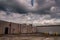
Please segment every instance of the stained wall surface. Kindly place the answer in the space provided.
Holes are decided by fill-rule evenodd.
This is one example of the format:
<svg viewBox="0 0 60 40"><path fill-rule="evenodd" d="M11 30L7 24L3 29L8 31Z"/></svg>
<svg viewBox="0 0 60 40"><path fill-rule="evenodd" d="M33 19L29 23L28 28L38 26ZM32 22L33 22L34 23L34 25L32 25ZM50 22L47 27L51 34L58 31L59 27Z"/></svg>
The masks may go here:
<svg viewBox="0 0 60 40"><path fill-rule="evenodd" d="M0 34L5 34L6 28L8 28L8 34L14 34L27 33L35 33L36 31L36 27L33 27L32 24L27 25L25 24L20 24L9 22L4 21L0 21Z"/></svg>
<svg viewBox="0 0 60 40"><path fill-rule="evenodd" d="M56 34L60 34L60 30L59 32L60 28L60 25L54 26L41 26L37 27L39 26L33 26L32 24L26 25L28 24L21 24L9 22L4 21L0 21L0 34L5 34L6 30L6 28L8 28L8 32L7 30L8 34L18 34L22 33L20 34L25 33L38 33L36 32L41 33L42 32L43 33Z"/></svg>
<svg viewBox="0 0 60 40"><path fill-rule="evenodd" d="M5 32L5 28L8 28L8 33L10 33L10 25L9 27L10 23L9 22L1 21L0 22L0 34L4 34Z"/></svg>

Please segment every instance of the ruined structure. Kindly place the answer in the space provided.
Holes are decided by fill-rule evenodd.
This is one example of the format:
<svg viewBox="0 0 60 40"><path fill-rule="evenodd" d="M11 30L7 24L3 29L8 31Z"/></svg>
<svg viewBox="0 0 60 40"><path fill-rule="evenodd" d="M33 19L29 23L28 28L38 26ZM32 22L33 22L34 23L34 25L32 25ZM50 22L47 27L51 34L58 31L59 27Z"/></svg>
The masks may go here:
<svg viewBox="0 0 60 40"><path fill-rule="evenodd" d="M25 24L20 24L9 22L4 21L0 21L0 34L15 34L28 33L36 33L36 27L33 27L32 24L27 25Z"/></svg>
<svg viewBox="0 0 60 40"><path fill-rule="evenodd" d="M44 38L44 35L44 34L40 32L39 33L39 29L41 32L42 28L40 27L52 27L52 26L38 26L36 27L31 24L27 25L28 24L20 24L9 22L4 21L0 21L0 40L60 40L60 38L58 37L45 37L49 35L48 34L46 31L45 35L46 34ZM57 27L55 26L53 24L53 28L54 27ZM60 26L59 24L58 27ZM41 37L42 35L43 37ZM1 37L1 35L2 35L2 36ZM4 35L5 35L5 36L4 37ZM18 36L15 36L16 35ZM22 38L22 36L23 36L23 37Z"/></svg>
<svg viewBox="0 0 60 40"><path fill-rule="evenodd" d="M32 24L26 25L28 24L21 24L9 22L4 21L0 21L0 34L16 34L20 35L23 34L28 35L28 34L32 35L33 34L37 35L38 33L38 37L40 34L40 36L44 34L52 34L56 35L60 34L59 29L60 31L60 25L52 25L40 26L33 26Z"/></svg>

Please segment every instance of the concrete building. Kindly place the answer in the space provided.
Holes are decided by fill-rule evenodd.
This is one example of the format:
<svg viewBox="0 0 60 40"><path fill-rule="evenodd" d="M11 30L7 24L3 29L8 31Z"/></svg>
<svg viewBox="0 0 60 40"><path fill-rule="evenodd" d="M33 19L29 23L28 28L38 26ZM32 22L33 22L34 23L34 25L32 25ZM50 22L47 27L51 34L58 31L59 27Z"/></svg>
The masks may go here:
<svg viewBox="0 0 60 40"><path fill-rule="evenodd" d="M44 30L41 27L52 27L52 26L36 26L35 28L32 24L27 25L27 24L17 24L18 23L6 22L6 21L0 21L0 40L60 40L60 37L46 37L46 36L48 36L48 35L45 35L45 37L43 36L43 37L41 37L42 34L41 33L40 31ZM26 35L24 36L24 34ZM53 26L53 27L55 27ZM4 36L4 35L6 35ZM23 35L21 36L21 35ZM58 26L59 27L59 26ZM47 34L47 33L46 34ZM2 35L2 36L1 35ZM16 35L16 36L15 36ZM30 35L30 36L29 36Z"/></svg>
<svg viewBox="0 0 60 40"><path fill-rule="evenodd" d="M28 25L24 24L20 24L9 22L4 21L0 21L0 34L15 34L28 33L35 33L36 31L36 27L33 27L32 24Z"/></svg>

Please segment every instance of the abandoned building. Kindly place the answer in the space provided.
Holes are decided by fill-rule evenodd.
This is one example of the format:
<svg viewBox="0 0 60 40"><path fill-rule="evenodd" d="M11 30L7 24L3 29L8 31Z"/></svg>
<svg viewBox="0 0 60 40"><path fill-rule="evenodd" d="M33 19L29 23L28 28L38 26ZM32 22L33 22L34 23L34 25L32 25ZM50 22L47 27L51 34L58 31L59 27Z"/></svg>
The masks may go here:
<svg viewBox="0 0 60 40"><path fill-rule="evenodd" d="M32 24L28 25L24 24L20 24L9 22L4 21L0 21L0 34L14 34L27 33L35 33L36 31L36 27L32 27Z"/></svg>
<svg viewBox="0 0 60 40"><path fill-rule="evenodd" d="M50 34L48 33L53 34L60 34L59 29L60 31L60 25L55 25L43 26L33 26L32 24L26 25L28 24L21 24L9 22L4 21L0 21L0 34L44 34L42 33ZM51 31L53 33L48 32ZM58 30L57 31L57 29L58 29Z"/></svg>
<svg viewBox="0 0 60 40"><path fill-rule="evenodd" d="M48 39L46 37L42 37L38 35L40 35L42 34L40 34L39 31L40 29L41 31L44 30L45 27L53 27L51 26L56 27L57 27L57 25L45 26L36 26L36 27L31 24L28 25L24 24L19 24L10 22L4 21L0 21L0 36L2 34L3 35L4 33L5 36L0 37L0 40L55 40L55 39L60 40L60 38L53 37L49 37ZM13 34L26 34L24 35L29 34L31 35L32 34L36 35L35 33L38 33L39 33L39 34L37 34L38 36L33 36L35 37L31 36L28 36L30 37L26 36L21 37L17 36L15 37L13 36L14 37L9 36L11 37L6 37L7 33L8 35ZM59 24L58 27L60 26ZM43 28L44 29L42 29L42 28ZM56 30L56 29L55 28L55 30ZM47 34L47 33L46 32L46 34ZM45 36L46 36L46 35L45 34Z"/></svg>

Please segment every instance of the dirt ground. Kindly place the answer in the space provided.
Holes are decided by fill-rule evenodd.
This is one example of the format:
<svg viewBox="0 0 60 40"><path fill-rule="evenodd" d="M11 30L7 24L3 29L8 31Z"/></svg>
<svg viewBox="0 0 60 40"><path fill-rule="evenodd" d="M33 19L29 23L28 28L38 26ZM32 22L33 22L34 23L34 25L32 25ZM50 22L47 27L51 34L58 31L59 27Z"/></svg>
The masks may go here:
<svg viewBox="0 0 60 40"><path fill-rule="evenodd" d="M1 35L0 40L60 40L60 37L45 37L33 36L17 36L11 35L13 36L9 35L9 36L4 35L6 36L2 36Z"/></svg>

